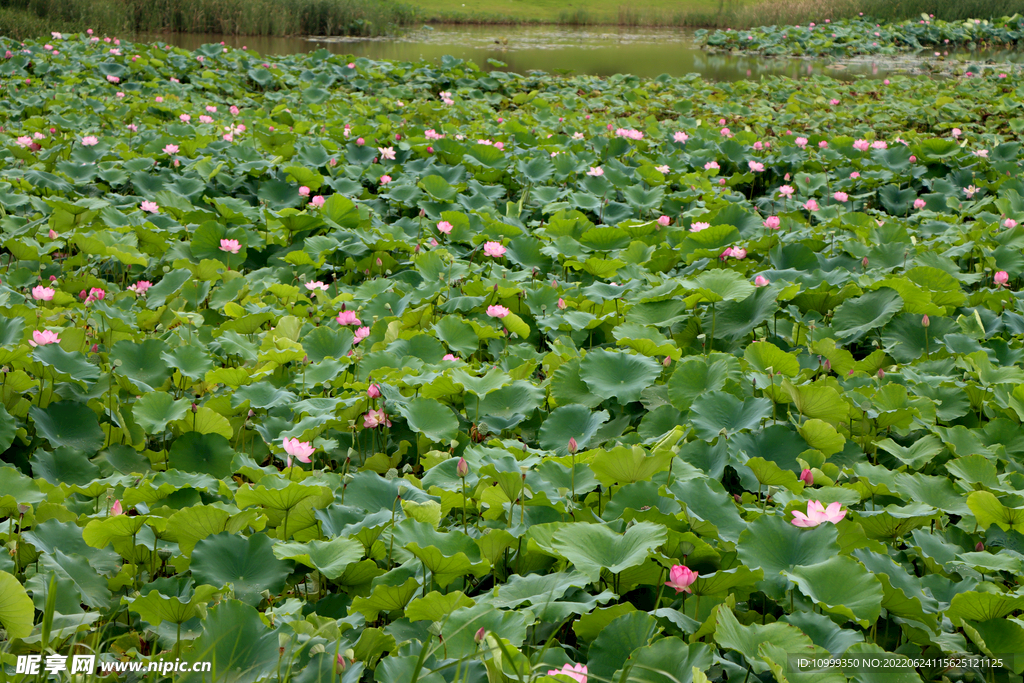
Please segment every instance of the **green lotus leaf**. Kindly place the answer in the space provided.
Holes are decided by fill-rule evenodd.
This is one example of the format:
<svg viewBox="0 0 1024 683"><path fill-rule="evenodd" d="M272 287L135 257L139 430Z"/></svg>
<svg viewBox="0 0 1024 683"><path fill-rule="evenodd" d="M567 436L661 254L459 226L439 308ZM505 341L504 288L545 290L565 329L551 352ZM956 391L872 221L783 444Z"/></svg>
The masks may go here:
<svg viewBox="0 0 1024 683"><path fill-rule="evenodd" d="M639 400L641 391L651 384L659 375L662 369L660 363L647 357L598 349L589 352L580 364L580 376L594 394L604 399L613 398L624 404Z"/></svg>
<svg viewBox="0 0 1024 683"><path fill-rule="evenodd" d="M278 641L277 634L263 623L258 612L251 606L237 600L226 600L210 608L203 622L203 633L193 643L191 651L195 657L213 663L212 671L203 673L188 672L179 679L187 683L211 683L216 680L228 683L254 683L273 672L279 660Z"/></svg>
<svg viewBox="0 0 1024 683"><path fill-rule="evenodd" d="M630 656L634 651L647 645L657 632L657 621L646 612L634 611L617 617L604 627L591 645L590 654L587 664L588 675L611 680L613 675L626 664Z"/></svg>
<svg viewBox="0 0 1024 683"><path fill-rule="evenodd" d="M52 403L43 409L33 405L29 410L29 414L39 434L45 438L55 447L67 447L89 453L96 453L103 445L104 437L95 412L83 403L65 400Z"/></svg>
<svg viewBox="0 0 1024 683"><path fill-rule="evenodd" d="M554 451L556 455L567 455L569 439L574 437L580 450L588 446L602 424L608 421L609 415L607 411L593 411L582 405L563 405L551 412L542 424L538 436L539 444L544 449Z"/></svg>
<svg viewBox="0 0 1024 683"><path fill-rule="evenodd" d="M745 566L764 570L764 578L760 588L771 597L781 600L790 582L783 574L799 566L816 565L838 554L837 533L834 525L823 525L810 529L800 529L779 516L763 515L748 526L739 536L736 552Z"/></svg>
<svg viewBox="0 0 1024 683"><path fill-rule="evenodd" d="M616 483L625 484L649 480L655 473L668 470L674 455L671 450L665 449L649 456L643 448L634 445L632 448L618 447L611 450L603 450L595 455L589 464L597 479L606 487Z"/></svg>
<svg viewBox="0 0 1024 683"><path fill-rule="evenodd" d="M1024 506L1018 507L1008 507L1001 503L995 495L988 491L975 491L968 496L967 505L981 526L986 527L994 524L1004 531L1017 530L1024 530Z"/></svg>
<svg viewBox="0 0 1024 683"><path fill-rule="evenodd" d="M480 417L480 423L497 432L511 428L531 416L544 400L544 391L529 382L520 380L487 394L483 399L475 397L466 397L466 407L469 414Z"/></svg>
<svg viewBox="0 0 1024 683"><path fill-rule="evenodd" d="M739 652L754 672L761 673L769 670L769 665L759 654L759 648L762 643L772 643L785 650L791 655L809 654L813 652L813 644L810 638L797 627L790 624L780 622L764 625L755 623L744 626L738 622L732 610L723 607L718 610L714 638L721 647Z"/></svg>
<svg viewBox="0 0 1024 683"><path fill-rule="evenodd" d="M138 344L123 340L116 343L111 350L110 357L114 366L114 372L128 378L143 391L151 392L162 385L171 376L171 369L162 361L162 355L168 351L166 343L158 339L148 339ZM147 398L156 394L146 394Z"/></svg>
<svg viewBox="0 0 1024 683"><path fill-rule="evenodd" d="M1005 617L1024 607L1024 596L1007 594L972 591L967 591L954 595L945 613L955 624L964 619L974 621L981 622Z"/></svg>
<svg viewBox="0 0 1024 683"><path fill-rule="evenodd" d="M711 270L702 273L694 279L692 286L703 300L712 303L724 301L741 301L747 299L755 290L754 286L746 279L734 271L728 270Z"/></svg>
<svg viewBox="0 0 1024 683"><path fill-rule="evenodd" d="M279 543L272 548L274 556L282 560L293 560L320 571L327 578L333 580L343 575L348 566L358 561L362 558L364 550L363 545L357 540L342 538L338 538L328 541L319 541L315 540L305 544L293 542L285 543Z"/></svg>
<svg viewBox="0 0 1024 683"><path fill-rule="evenodd" d="M32 631L35 610L32 601L17 578L6 572L0 570L0 621L7 633L9 638L23 638L28 636Z"/></svg>
<svg viewBox="0 0 1024 683"><path fill-rule="evenodd" d="M433 441L448 441L455 438L458 428L458 422L451 409L435 400L426 398L416 398L406 403L401 403L397 405L398 410L406 419L411 430L423 434Z"/></svg>
<svg viewBox="0 0 1024 683"><path fill-rule="evenodd" d="M183 471L208 474L218 478L222 478L231 474L231 464L235 454L228 441L224 436L214 433L203 434L197 431L188 431L178 437L172 445L168 457L170 466ZM191 421L186 417L186 422Z"/></svg>
<svg viewBox="0 0 1024 683"><path fill-rule="evenodd" d="M895 290L884 287L859 297L847 300L837 308L832 319L832 330L839 339L846 341L860 339L868 333L888 323L903 307L903 300Z"/></svg>
<svg viewBox="0 0 1024 683"><path fill-rule="evenodd" d="M576 570L596 580L602 568L614 573L642 564L648 557L651 551L665 542L667 535L665 527L654 523L642 522L629 527L623 535L617 533L604 524L573 525L555 532L553 539L553 549L572 563Z"/></svg>
<svg viewBox="0 0 1024 683"><path fill-rule="evenodd" d="M667 637L633 651L622 670L629 672L629 680L639 683L690 683L695 681L694 672L699 673L710 668L712 660L712 650L706 643L686 643L677 637ZM620 673L616 672L612 680L621 680Z"/></svg>
<svg viewBox="0 0 1024 683"><path fill-rule="evenodd" d="M770 342L753 342L744 349L744 359L755 369L766 374L770 372L787 376L794 377L799 374L800 368L799 362L796 357L783 351Z"/></svg>
<svg viewBox="0 0 1024 683"><path fill-rule="evenodd" d="M441 622L454 611L463 607L472 607L476 602L460 591L444 594L433 591L423 597L414 599L405 607L405 617L412 621L426 620L433 622Z"/></svg>
<svg viewBox="0 0 1024 683"><path fill-rule="evenodd" d="M709 362L706 358L690 357L676 364L674 371L667 384L669 400L675 408L681 411L689 410L695 399L706 393L723 389L729 374L728 364L724 361L719 359Z"/></svg>
<svg viewBox="0 0 1024 683"><path fill-rule="evenodd" d="M51 367L55 373L69 376L74 380L82 382L93 382L99 378L99 369L96 365L89 363L85 355L79 352L65 352L58 344L47 344L36 348L32 353L34 358L45 365Z"/></svg>
<svg viewBox="0 0 1024 683"><path fill-rule="evenodd" d="M127 598L129 610L138 614L144 620L155 627L165 620L175 624L181 624L199 615L199 606L208 603L219 591L214 586L200 585L193 590L191 580L186 581L179 585L174 585L173 580L159 579L142 590L144 594L137 598Z"/></svg>
<svg viewBox="0 0 1024 683"><path fill-rule="evenodd" d="M283 588L285 580L292 572L290 563L282 561L273 554L271 538L259 532L247 538L227 532L223 532L198 541L193 549L190 567L195 581L220 588L231 583L236 598L244 603L255 606L262 600L261 593L267 589L274 595Z"/></svg>
<svg viewBox="0 0 1024 683"><path fill-rule="evenodd" d="M359 596L352 600L352 609L370 620L376 619L378 614L383 611L401 610L408 604L420 587L419 581L415 578L409 576L404 582L396 585L389 585L385 583L375 583L371 593L366 597Z"/></svg>
<svg viewBox="0 0 1024 683"><path fill-rule="evenodd" d="M878 619L884 592L878 579L864 568L862 564L847 556L834 556L823 562L808 566L798 566L782 573L797 585L802 593L824 610L847 618L865 626Z"/></svg>
<svg viewBox="0 0 1024 683"><path fill-rule="evenodd" d="M753 398L741 400L733 395L722 391L706 391L696 398L691 407L691 420L700 438L710 441L720 436L730 436L744 430L750 430L760 426L760 422L771 415L771 402L764 398Z"/></svg>

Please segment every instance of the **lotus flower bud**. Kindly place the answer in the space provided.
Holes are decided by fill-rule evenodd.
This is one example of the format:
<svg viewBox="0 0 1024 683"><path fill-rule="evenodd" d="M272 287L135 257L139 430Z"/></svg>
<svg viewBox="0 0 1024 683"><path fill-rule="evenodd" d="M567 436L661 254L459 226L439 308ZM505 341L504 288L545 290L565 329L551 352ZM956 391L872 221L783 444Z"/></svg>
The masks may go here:
<svg viewBox="0 0 1024 683"><path fill-rule="evenodd" d="M930 325L930 320L928 316L929 315L923 315L921 323L924 328L928 328Z"/></svg>
<svg viewBox="0 0 1024 683"><path fill-rule="evenodd" d="M802 469L799 479L804 482L805 486L812 486L814 482L813 474L810 469Z"/></svg>
<svg viewBox="0 0 1024 683"><path fill-rule="evenodd" d="M862 260L862 266L867 269L869 261L868 257L864 256Z"/></svg>
<svg viewBox="0 0 1024 683"><path fill-rule="evenodd" d="M486 633L486 629L483 627L479 628L474 637L475 642L479 644L485 639Z"/></svg>
<svg viewBox="0 0 1024 683"><path fill-rule="evenodd" d="M884 370L880 368L878 369L877 375L879 379L883 379L885 375Z"/></svg>
<svg viewBox="0 0 1024 683"><path fill-rule="evenodd" d="M983 542L980 541L976 544L975 549L978 553L979 552L983 551L985 547L983 543Z"/></svg>
<svg viewBox="0 0 1024 683"><path fill-rule="evenodd" d="M577 442L574 437L570 437L568 441L568 450L571 454L575 454L578 450L578 446Z"/></svg>
<svg viewBox="0 0 1024 683"><path fill-rule="evenodd" d="M662 363L664 367L669 367L671 363L671 358L667 356L663 359Z"/></svg>
<svg viewBox="0 0 1024 683"><path fill-rule="evenodd" d="M467 462L464 457L460 457L457 466L457 474L460 478L464 478L468 475L469 471L469 467Z"/></svg>
<svg viewBox="0 0 1024 683"><path fill-rule="evenodd" d="M195 413L198 411L198 407L196 403L192 402L194 403L191 403L191 412Z"/></svg>

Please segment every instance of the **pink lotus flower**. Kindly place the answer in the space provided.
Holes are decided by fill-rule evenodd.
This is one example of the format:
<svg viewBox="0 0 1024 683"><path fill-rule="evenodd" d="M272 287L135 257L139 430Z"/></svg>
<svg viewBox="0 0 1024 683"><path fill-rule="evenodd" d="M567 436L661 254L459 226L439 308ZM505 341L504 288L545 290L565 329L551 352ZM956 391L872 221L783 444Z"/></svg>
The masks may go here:
<svg viewBox="0 0 1024 683"><path fill-rule="evenodd" d="M600 166L596 167L592 167L587 171L587 175L595 177L603 176L604 172L602 168Z"/></svg>
<svg viewBox="0 0 1024 683"><path fill-rule="evenodd" d="M1001 287L1007 285L1009 278L1007 271L998 271L994 276L994 281L995 285Z"/></svg>
<svg viewBox="0 0 1024 683"><path fill-rule="evenodd" d="M183 113L179 115L179 119L184 123L189 123L191 119L190 115L186 113Z"/></svg>
<svg viewBox="0 0 1024 683"><path fill-rule="evenodd" d="M710 161L705 164L704 167L705 170L716 170L720 169L720 165L715 161Z"/></svg>
<svg viewBox="0 0 1024 683"><path fill-rule="evenodd" d="M484 244L484 248L483 250L485 255L495 258L500 258L506 253L506 249L500 242L489 241Z"/></svg>
<svg viewBox="0 0 1024 683"><path fill-rule="evenodd" d="M107 75L106 79L111 83L116 84L120 82L120 78L116 76L112 75Z"/></svg>
<svg viewBox="0 0 1024 683"><path fill-rule="evenodd" d="M321 281L311 281L304 284L305 288L309 291L321 290L322 291L327 291L328 285Z"/></svg>
<svg viewBox="0 0 1024 683"><path fill-rule="evenodd" d="M808 139L804 137L797 137L794 142L796 146L802 149L805 148L808 143Z"/></svg>
<svg viewBox="0 0 1024 683"><path fill-rule="evenodd" d="M769 280L759 274L754 281L754 287L761 287L766 286L770 284Z"/></svg>
<svg viewBox="0 0 1024 683"><path fill-rule="evenodd" d="M706 222L693 222L688 230L691 232L699 232L709 228L710 224Z"/></svg>
<svg viewBox="0 0 1024 683"><path fill-rule="evenodd" d="M867 151L870 147L870 143L863 139L859 139L853 143L853 148L858 151Z"/></svg>
<svg viewBox="0 0 1024 683"><path fill-rule="evenodd" d="M241 246L238 240L230 239L221 239L219 248L221 251L228 252L232 254L238 254L241 248Z"/></svg>
<svg viewBox="0 0 1024 683"><path fill-rule="evenodd" d="M657 171L658 171L664 175L668 175L671 171L670 167L667 165L661 165L655 167Z"/></svg>
<svg viewBox="0 0 1024 683"><path fill-rule="evenodd" d="M736 247L732 247L730 255L738 260L743 260L747 255L747 249Z"/></svg>
<svg viewBox="0 0 1024 683"><path fill-rule="evenodd" d="M854 179L860 178L860 173L856 171L852 172L851 172L849 178Z"/></svg>
<svg viewBox="0 0 1024 683"><path fill-rule="evenodd" d="M720 130L720 134L724 137L729 138L733 137L733 135L729 128L725 127L724 127Z"/></svg>
<svg viewBox="0 0 1024 683"><path fill-rule="evenodd" d="M335 317L338 324L343 326L354 325L360 326L361 322L354 311L350 310L343 310Z"/></svg>
<svg viewBox="0 0 1024 683"><path fill-rule="evenodd" d="M393 178L389 175L382 175L379 180L380 185L385 185L391 182Z"/></svg>
<svg viewBox="0 0 1024 683"><path fill-rule="evenodd" d="M681 131L674 132L673 138L675 142L681 143L685 143L689 137L686 133Z"/></svg>
<svg viewBox="0 0 1024 683"><path fill-rule="evenodd" d="M32 333L33 339L28 342L32 347L57 343L61 341L57 333L47 330L40 331L36 330Z"/></svg>
<svg viewBox="0 0 1024 683"><path fill-rule="evenodd" d="M98 144L98 138L95 136L86 136L82 138L81 143L84 146L94 146Z"/></svg>
<svg viewBox="0 0 1024 683"><path fill-rule="evenodd" d="M316 451L311 443L299 441L297 438L285 438L283 441L283 446L286 453L305 463L310 463L312 454Z"/></svg>
<svg viewBox="0 0 1024 683"><path fill-rule="evenodd" d="M837 201L841 203L847 202L849 198L847 193L840 191L838 191L833 194L833 198Z"/></svg>
<svg viewBox="0 0 1024 683"><path fill-rule="evenodd" d="M136 295L140 295L145 293L152 285L151 281L141 280L127 287L128 290L133 291Z"/></svg>
<svg viewBox="0 0 1024 683"><path fill-rule="evenodd" d="M390 428L391 423L382 409L368 411L364 416L364 428L372 429L383 424Z"/></svg>
<svg viewBox="0 0 1024 683"><path fill-rule="evenodd" d="M443 234L447 235L451 233L453 226L450 222L446 221L441 221L437 223L437 229Z"/></svg>
<svg viewBox="0 0 1024 683"><path fill-rule="evenodd" d="M919 210L925 208L926 204L925 200L919 198L914 201L913 205L914 209Z"/></svg>
<svg viewBox="0 0 1024 683"><path fill-rule="evenodd" d="M501 319L510 314L510 310L503 306L499 305L491 305L487 308L486 312L488 316Z"/></svg>
<svg viewBox="0 0 1024 683"><path fill-rule="evenodd" d="M1018 222L1010 218L1008 218L1002 223L1005 228L1011 229L1017 226Z"/></svg>
<svg viewBox="0 0 1024 683"><path fill-rule="evenodd" d="M326 200L322 195L317 195L312 198L310 202L312 206L316 208L320 208L324 205Z"/></svg>
<svg viewBox="0 0 1024 683"><path fill-rule="evenodd" d="M764 227L774 230L779 230L781 223L781 219L777 216L769 216L763 223Z"/></svg>
<svg viewBox="0 0 1024 683"><path fill-rule="evenodd" d="M354 335L354 339L353 344L357 344L370 335L370 328L366 326L356 328Z"/></svg>
<svg viewBox="0 0 1024 683"><path fill-rule="evenodd" d="M178 145L172 144L168 144L162 150L164 153L169 155L178 153L179 149Z"/></svg>
<svg viewBox="0 0 1024 683"><path fill-rule="evenodd" d="M159 213L159 207L156 203L152 201L145 200L140 203L140 209L146 212L155 213Z"/></svg>
<svg viewBox="0 0 1024 683"><path fill-rule="evenodd" d="M812 486L814 482L813 474L810 469L803 469L799 477L800 480L803 481L806 486Z"/></svg>
<svg viewBox="0 0 1024 683"><path fill-rule="evenodd" d="M381 396L381 394L379 386L375 384L370 384L367 390L367 396L371 398L377 398Z"/></svg>
<svg viewBox="0 0 1024 683"><path fill-rule="evenodd" d="M952 128L951 133L952 137L957 138L961 135L962 135L962 133L961 129L957 128Z"/></svg>
<svg viewBox="0 0 1024 683"><path fill-rule="evenodd" d="M831 99L830 100L830 105L834 106L840 104L840 100L838 99L833 98Z"/></svg>
<svg viewBox="0 0 1024 683"><path fill-rule="evenodd" d="M795 193L795 189L789 185L784 185L779 188L779 193L785 197L789 198Z"/></svg>
<svg viewBox="0 0 1024 683"><path fill-rule="evenodd" d="M692 593L690 586L697 580L699 572L690 570L688 567L681 565L674 565L671 569L669 575L669 580L664 584L675 589L677 594L681 592Z"/></svg>
<svg viewBox="0 0 1024 683"><path fill-rule="evenodd" d="M33 299L37 301L51 301L53 298L55 293L53 289L42 286L36 286L31 291Z"/></svg>
<svg viewBox="0 0 1024 683"><path fill-rule="evenodd" d="M556 305L559 310L565 310L567 306L567 305L563 298L560 297L558 300Z"/></svg>
<svg viewBox="0 0 1024 683"><path fill-rule="evenodd" d="M877 140L871 143L871 147L874 149L887 149L887 144L885 141Z"/></svg>
<svg viewBox="0 0 1024 683"><path fill-rule="evenodd" d="M458 357L454 355L449 353L450 354L445 354L445 356L441 359L444 361L454 361L458 360Z"/></svg>
<svg viewBox="0 0 1024 683"><path fill-rule="evenodd" d="M841 503L837 501L829 504L827 508L819 501L809 501L806 515L799 511L793 511L793 517L792 524L799 527L803 527L807 528L814 527L826 522L835 524L842 520L848 511L841 509Z"/></svg>
<svg viewBox="0 0 1024 683"><path fill-rule="evenodd" d="M563 676L568 678L577 683L587 683L587 677L588 673L586 665L578 664L571 666L565 663L561 669L552 669L547 672L547 676Z"/></svg>
<svg viewBox="0 0 1024 683"><path fill-rule="evenodd" d="M50 228L48 232L48 237L51 239L57 239L59 235L58 234L53 228Z"/></svg>
<svg viewBox="0 0 1024 683"><path fill-rule="evenodd" d="M824 149L828 148L828 143L825 141L821 141L817 144L820 149Z"/></svg>
<svg viewBox="0 0 1024 683"><path fill-rule="evenodd" d="M749 161L748 164L749 170L753 172L763 172L765 167L763 163L754 161Z"/></svg>
<svg viewBox="0 0 1024 683"><path fill-rule="evenodd" d="M310 194L310 188L306 186L300 186L298 192L300 196L304 197L308 197Z"/></svg>
<svg viewBox="0 0 1024 683"><path fill-rule="evenodd" d="M671 221L670 217L666 215L662 215L656 220L659 225L664 227L670 225Z"/></svg>
<svg viewBox="0 0 1024 683"><path fill-rule="evenodd" d="M987 149L980 149L973 152L974 155L981 158L987 158L989 153Z"/></svg>
<svg viewBox="0 0 1024 683"><path fill-rule="evenodd" d="M815 199L811 198L804 204L804 208L809 211L817 211L819 208L819 206Z"/></svg>
<svg viewBox="0 0 1024 683"><path fill-rule="evenodd" d="M394 160L396 157L395 151L393 147L379 147L378 151L380 155L383 160Z"/></svg>
<svg viewBox="0 0 1024 683"><path fill-rule="evenodd" d="M109 516L118 516L123 514L123 509L120 500L116 500L110 509Z"/></svg>

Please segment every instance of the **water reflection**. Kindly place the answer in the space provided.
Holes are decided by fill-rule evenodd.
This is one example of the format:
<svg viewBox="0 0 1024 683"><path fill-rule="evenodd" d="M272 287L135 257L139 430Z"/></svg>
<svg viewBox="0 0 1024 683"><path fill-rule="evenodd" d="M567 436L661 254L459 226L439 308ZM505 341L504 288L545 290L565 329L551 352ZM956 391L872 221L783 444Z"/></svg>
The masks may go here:
<svg viewBox="0 0 1024 683"><path fill-rule="evenodd" d="M836 68L827 61L706 53L694 45L692 31L680 29L659 29L486 26L440 26L415 30L393 39L240 37L205 34L175 34L137 37L146 40L160 40L189 50L213 41L237 47L246 46L266 55L300 53L325 48L332 53L402 61L438 60L445 55L471 60L484 69L499 68L520 73L532 70L605 76L623 73L652 78L664 73L675 76L698 73L710 80L728 81L755 79L768 75L796 77L827 75L847 81L859 76L881 77L889 73L888 64L865 59ZM488 60L502 61L506 66L491 65Z"/></svg>

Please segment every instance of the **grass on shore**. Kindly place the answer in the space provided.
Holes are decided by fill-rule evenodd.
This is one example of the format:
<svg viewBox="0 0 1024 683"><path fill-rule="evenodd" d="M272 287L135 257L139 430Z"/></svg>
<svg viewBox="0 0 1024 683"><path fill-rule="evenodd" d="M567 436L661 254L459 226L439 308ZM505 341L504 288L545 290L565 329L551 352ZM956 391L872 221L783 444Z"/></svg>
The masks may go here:
<svg viewBox="0 0 1024 683"><path fill-rule="evenodd" d="M621 0L381 0L0 0L0 35L22 38L46 35L51 31L74 32L90 28L108 34L178 32L272 36L307 35L383 35L421 23L537 24L747 28L755 26L803 23L858 16L861 12L881 21L896 21L932 12L939 19L953 20L1024 13L1024 0L647 0L626 4Z"/></svg>

